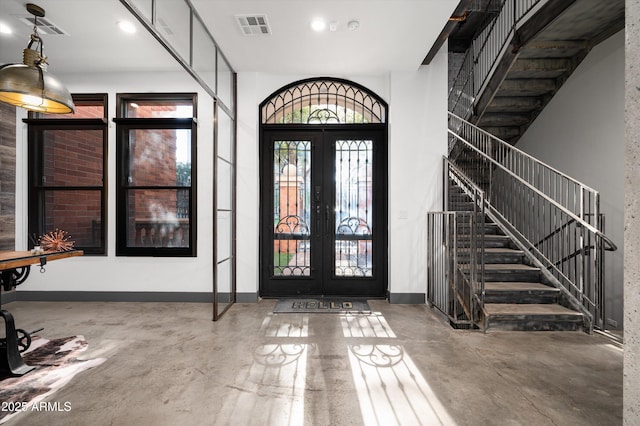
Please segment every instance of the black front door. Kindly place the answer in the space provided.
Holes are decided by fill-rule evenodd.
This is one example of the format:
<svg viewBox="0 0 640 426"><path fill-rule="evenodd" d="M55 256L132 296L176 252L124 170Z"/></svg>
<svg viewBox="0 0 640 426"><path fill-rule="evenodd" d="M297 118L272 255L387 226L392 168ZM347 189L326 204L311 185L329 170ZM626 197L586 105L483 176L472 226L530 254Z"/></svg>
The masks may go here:
<svg viewBox="0 0 640 426"><path fill-rule="evenodd" d="M330 126L299 129L263 130L261 156L261 296L268 297L307 295L339 295L381 297L386 295L387 228L386 211L386 138L383 129L373 129L369 126L351 126L348 130Z"/></svg>

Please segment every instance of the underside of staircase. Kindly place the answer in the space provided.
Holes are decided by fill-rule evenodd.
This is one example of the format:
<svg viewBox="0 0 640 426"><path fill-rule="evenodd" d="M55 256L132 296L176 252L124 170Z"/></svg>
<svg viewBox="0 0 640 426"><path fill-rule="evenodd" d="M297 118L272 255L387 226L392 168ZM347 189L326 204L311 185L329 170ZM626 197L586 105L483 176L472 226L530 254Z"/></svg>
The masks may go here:
<svg viewBox="0 0 640 426"><path fill-rule="evenodd" d="M545 279L539 268L532 266L524 252L518 249L510 237L506 235L500 227L485 215L484 220L477 228L484 236L484 248L479 258L483 259L485 284L483 316L486 330L517 330L522 331L581 330L586 326L583 314L571 308L564 294ZM454 185L449 187L449 211L472 211L475 203L458 187ZM463 228L457 243L458 251L457 256L462 259L470 257L470 239L478 236L469 234L470 227ZM465 261L461 265L469 265ZM463 271L466 276L468 271Z"/></svg>
<svg viewBox="0 0 640 426"><path fill-rule="evenodd" d="M520 27L481 94L476 101L470 121L497 137L511 144L515 144L594 46L624 28L624 0L562 0L548 2Z"/></svg>

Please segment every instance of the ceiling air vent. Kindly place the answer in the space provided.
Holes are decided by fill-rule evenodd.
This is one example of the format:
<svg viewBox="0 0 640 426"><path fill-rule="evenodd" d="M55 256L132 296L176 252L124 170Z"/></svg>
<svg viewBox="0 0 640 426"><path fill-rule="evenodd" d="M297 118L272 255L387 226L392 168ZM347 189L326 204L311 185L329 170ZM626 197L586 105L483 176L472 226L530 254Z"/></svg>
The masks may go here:
<svg viewBox="0 0 640 426"><path fill-rule="evenodd" d="M42 34L49 35L69 35L68 33L45 17L37 17L37 27L38 31ZM35 24L35 16L24 16L19 18L23 23L31 28L33 28Z"/></svg>
<svg viewBox="0 0 640 426"><path fill-rule="evenodd" d="M272 34L270 29L266 15L236 15L236 19L244 36L268 35Z"/></svg>

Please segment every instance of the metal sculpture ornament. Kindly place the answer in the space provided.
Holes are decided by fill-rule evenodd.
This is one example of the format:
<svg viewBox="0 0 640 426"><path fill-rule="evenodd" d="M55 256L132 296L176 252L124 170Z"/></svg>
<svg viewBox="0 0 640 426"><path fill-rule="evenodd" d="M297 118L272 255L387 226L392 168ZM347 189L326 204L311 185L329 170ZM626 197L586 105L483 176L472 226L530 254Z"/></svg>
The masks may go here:
<svg viewBox="0 0 640 426"><path fill-rule="evenodd" d="M74 249L75 242L70 239L70 235L64 230L57 229L54 231L52 231L40 237L39 244L42 250L47 251L69 251Z"/></svg>

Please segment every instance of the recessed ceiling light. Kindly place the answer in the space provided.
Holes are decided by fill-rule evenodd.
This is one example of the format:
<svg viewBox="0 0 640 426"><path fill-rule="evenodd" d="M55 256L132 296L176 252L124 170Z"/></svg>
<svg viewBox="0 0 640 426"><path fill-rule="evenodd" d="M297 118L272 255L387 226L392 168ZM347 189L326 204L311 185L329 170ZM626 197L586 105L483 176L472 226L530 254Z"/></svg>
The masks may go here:
<svg viewBox="0 0 640 426"><path fill-rule="evenodd" d="M316 18L311 21L311 27L313 31L317 32L321 32L325 30L327 25L325 20L321 18Z"/></svg>
<svg viewBox="0 0 640 426"><path fill-rule="evenodd" d="M0 33L5 34L12 34L13 32L11 28L7 25L3 23L0 23Z"/></svg>
<svg viewBox="0 0 640 426"><path fill-rule="evenodd" d="M135 33L137 30L134 24L129 21L120 21L116 24L118 24L118 26L123 32L131 34Z"/></svg>

